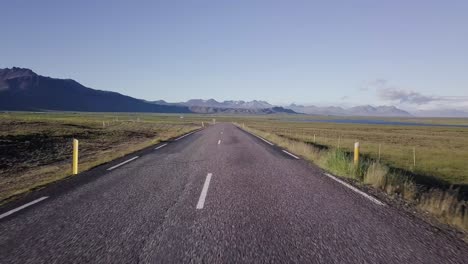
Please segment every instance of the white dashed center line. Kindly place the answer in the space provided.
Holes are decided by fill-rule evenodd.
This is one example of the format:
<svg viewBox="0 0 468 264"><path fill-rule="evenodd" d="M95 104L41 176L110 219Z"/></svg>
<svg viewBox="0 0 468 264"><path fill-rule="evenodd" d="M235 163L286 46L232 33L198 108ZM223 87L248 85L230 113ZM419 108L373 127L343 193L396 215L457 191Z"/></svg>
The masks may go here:
<svg viewBox="0 0 468 264"><path fill-rule="evenodd" d="M211 181L212 173L208 173L206 179L200 196L197 204L196 209L203 209L207 193L210 182Z"/></svg>
<svg viewBox="0 0 468 264"><path fill-rule="evenodd" d="M218 146L221 142L221 140L218 140Z"/></svg>

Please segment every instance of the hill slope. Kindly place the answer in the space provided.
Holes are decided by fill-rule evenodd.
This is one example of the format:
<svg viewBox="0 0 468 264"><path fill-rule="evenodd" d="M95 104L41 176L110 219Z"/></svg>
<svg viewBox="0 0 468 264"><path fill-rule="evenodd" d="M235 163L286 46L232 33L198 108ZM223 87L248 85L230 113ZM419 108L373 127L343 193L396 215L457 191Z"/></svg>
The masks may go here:
<svg viewBox="0 0 468 264"><path fill-rule="evenodd" d="M185 106L167 105L162 105L146 102L142 100L127 96L118 93L91 89L82 85L74 80L66 79L57 79L41 76L28 69L14 68L8 69L0 69L0 110L21 111L40 111L44 110L67 111L115 112L147 112L170 113L190 113L189 108Z"/></svg>
<svg viewBox="0 0 468 264"><path fill-rule="evenodd" d="M0 69L0 110L15 111L68 111L111 112L138 112L161 113L200 113L207 114L216 113L239 114L260 114L293 113L295 112L281 107L274 107L266 102L260 101L245 102L241 101L232 101L218 102L214 100L202 100L196 99L183 103L168 103L162 100L151 102L113 92L91 89L71 79L59 79L41 76L28 69L14 67L10 69Z"/></svg>

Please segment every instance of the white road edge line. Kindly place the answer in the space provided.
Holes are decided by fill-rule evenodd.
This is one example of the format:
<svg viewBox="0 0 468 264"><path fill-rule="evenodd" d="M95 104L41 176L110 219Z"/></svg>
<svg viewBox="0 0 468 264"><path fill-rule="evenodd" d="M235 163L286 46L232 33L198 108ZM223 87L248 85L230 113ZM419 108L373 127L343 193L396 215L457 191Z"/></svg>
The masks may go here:
<svg viewBox="0 0 468 264"><path fill-rule="evenodd" d="M283 152L295 158L296 159L301 159L299 157L285 150L282 150Z"/></svg>
<svg viewBox="0 0 468 264"><path fill-rule="evenodd" d="M212 173L208 173L201 193L197 204L196 209L203 209L207 193L210 182L211 181Z"/></svg>
<svg viewBox="0 0 468 264"><path fill-rule="evenodd" d="M180 137L175 139L175 141L177 141L181 139L194 133L196 132L194 131L192 132L191 132Z"/></svg>
<svg viewBox="0 0 468 264"><path fill-rule="evenodd" d="M273 146L274 144L265 139L261 137L257 136L258 138L270 145Z"/></svg>
<svg viewBox="0 0 468 264"><path fill-rule="evenodd" d="M385 206L385 204L377 199L369 195L353 186L343 181L328 173L325 173L325 175L338 182L352 190L368 199L378 205Z"/></svg>
<svg viewBox="0 0 468 264"><path fill-rule="evenodd" d="M221 140L218 140L218 146L221 142Z"/></svg>
<svg viewBox="0 0 468 264"><path fill-rule="evenodd" d="M155 148L155 150L157 150L161 148L166 146L167 144L168 143L161 145Z"/></svg>
<svg viewBox="0 0 468 264"><path fill-rule="evenodd" d="M260 139L270 145L273 146L274 144L265 139L250 132L242 129L244 131Z"/></svg>
<svg viewBox="0 0 468 264"><path fill-rule="evenodd" d="M140 157L138 156L136 156L132 158L116 165L107 169L109 171L119 167L138 158Z"/></svg>
<svg viewBox="0 0 468 264"><path fill-rule="evenodd" d="M249 132L250 134L258 138L272 146L274 145L274 144L263 138L254 134Z"/></svg>
<svg viewBox="0 0 468 264"><path fill-rule="evenodd" d="M1 219L8 216L25 208L42 201L50 197L46 196L45 196L40 198L39 198L35 200L25 204L17 208L11 210L7 212L0 215L0 219Z"/></svg>

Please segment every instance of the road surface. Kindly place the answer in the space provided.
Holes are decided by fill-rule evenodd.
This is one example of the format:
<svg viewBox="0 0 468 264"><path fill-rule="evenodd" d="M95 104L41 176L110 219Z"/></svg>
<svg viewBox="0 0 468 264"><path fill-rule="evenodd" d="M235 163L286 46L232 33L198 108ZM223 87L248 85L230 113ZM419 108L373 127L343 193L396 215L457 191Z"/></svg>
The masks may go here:
<svg viewBox="0 0 468 264"><path fill-rule="evenodd" d="M0 263L9 263L420 263L468 263L468 248L466 244L395 208L331 178L314 166L230 124L221 123L181 138L157 146L143 152L128 156L39 191L0 208Z"/></svg>

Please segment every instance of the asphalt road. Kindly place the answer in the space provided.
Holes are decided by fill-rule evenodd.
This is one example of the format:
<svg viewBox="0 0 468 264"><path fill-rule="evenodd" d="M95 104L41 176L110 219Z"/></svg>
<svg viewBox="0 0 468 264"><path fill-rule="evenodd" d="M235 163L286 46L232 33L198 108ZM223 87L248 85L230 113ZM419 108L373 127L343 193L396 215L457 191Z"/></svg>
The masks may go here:
<svg viewBox="0 0 468 264"><path fill-rule="evenodd" d="M418 219L391 206L372 199L327 176L319 169L303 160L297 159L280 149L229 124L218 124L177 140L162 144L79 175L75 178L53 185L0 208L0 263L244 263L468 263L468 245ZM12 211L23 205L33 201L37 202L19 211Z"/></svg>

